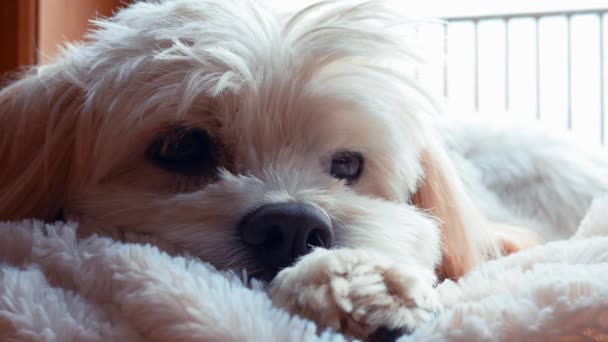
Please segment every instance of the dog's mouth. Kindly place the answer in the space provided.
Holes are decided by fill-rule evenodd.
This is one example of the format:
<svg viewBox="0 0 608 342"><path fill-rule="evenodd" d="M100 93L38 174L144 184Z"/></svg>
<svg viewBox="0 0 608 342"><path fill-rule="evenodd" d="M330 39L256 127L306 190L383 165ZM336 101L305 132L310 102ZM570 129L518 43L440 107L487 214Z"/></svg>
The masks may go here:
<svg viewBox="0 0 608 342"><path fill-rule="evenodd" d="M277 276L281 271L287 268L295 266L307 253L312 251L321 245L311 245L306 253L292 259L288 264L281 266L267 267L269 266L262 266L254 268L251 268L247 270L243 270L243 279L249 284L254 281L262 283L265 287L271 283Z"/></svg>
<svg viewBox="0 0 608 342"><path fill-rule="evenodd" d="M242 281L247 287L252 288L261 288L265 290L269 288L271 284L277 276L285 267L278 269L255 268L245 269L241 269L241 271L236 273L241 276L240 277ZM291 266L296 265L295 264L289 265Z"/></svg>
<svg viewBox="0 0 608 342"><path fill-rule="evenodd" d="M256 282L260 282L265 287L267 287L275 278L279 271L274 272L268 271L260 271L258 272L252 273L248 275L247 279L247 283L250 284L255 281Z"/></svg>
<svg viewBox="0 0 608 342"><path fill-rule="evenodd" d="M282 270L294 266L301 259L299 258L292 260L289 264L282 266L275 266L271 267L267 266L264 266L243 271L243 275L247 282L255 281L260 282L266 285L270 284Z"/></svg>

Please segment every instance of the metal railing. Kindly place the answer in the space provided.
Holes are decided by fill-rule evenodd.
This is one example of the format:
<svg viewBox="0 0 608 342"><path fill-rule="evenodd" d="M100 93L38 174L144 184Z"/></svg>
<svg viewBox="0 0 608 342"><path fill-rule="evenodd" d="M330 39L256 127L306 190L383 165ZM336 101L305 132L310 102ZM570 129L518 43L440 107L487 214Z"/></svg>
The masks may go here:
<svg viewBox="0 0 608 342"><path fill-rule="evenodd" d="M573 92L572 55L573 51L572 18L579 16L596 16L599 20L599 37L597 43L599 47L599 103L599 138L602 145L607 144L605 96L605 60L606 54L604 36L604 18L608 13L608 6L604 8L584 9L575 10L503 14L495 14L471 16L455 16L442 18L448 23L444 27L443 33L445 38L444 49L444 55L449 56L448 46L449 34L449 25L455 23L470 22L473 26L473 66L474 70L473 81L473 101L475 110L479 110L480 104L480 50L479 33L480 23L487 21L501 21L504 26L504 72L504 88L505 110L509 112L510 102L511 63L510 58L510 22L515 19L532 19L534 23L533 33L535 41L534 61L535 69L535 93L536 105L535 112L537 120L541 118L541 89L542 85L540 72L541 68L540 49L541 37L539 28L541 19L553 17L561 17L566 19L566 66L567 70L566 81L567 128L571 131L573 122ZM448 98L448 71L450 67L447 57L444 63L443 80L443 93Z"/></svg>

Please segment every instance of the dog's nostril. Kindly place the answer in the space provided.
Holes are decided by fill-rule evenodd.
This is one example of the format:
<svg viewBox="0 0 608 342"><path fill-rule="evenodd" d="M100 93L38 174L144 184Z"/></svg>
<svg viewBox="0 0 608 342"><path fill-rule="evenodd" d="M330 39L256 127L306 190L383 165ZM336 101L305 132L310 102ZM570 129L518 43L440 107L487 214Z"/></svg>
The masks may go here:
<svg viewBox="0 0 608 342"><path fill-rule="evenodd" d="M333 243L333 233L330 220L322 210L309 204L290 202L264 205L246 216L239 225L239 233L242 241L252 247L255 257L265 266L275 271L281 268L288 266L297 258L308 253L315 247L331 248Z"/></svg>
<svg viewBox="0 0 608 342"><path fill-rule="evenodd" d="M311 250L315 247L321 247L328 248L329 243L327 234L324 233L322 229L316 228L309 233L309 234L306 241L306 245L309 250Z"/></svg>

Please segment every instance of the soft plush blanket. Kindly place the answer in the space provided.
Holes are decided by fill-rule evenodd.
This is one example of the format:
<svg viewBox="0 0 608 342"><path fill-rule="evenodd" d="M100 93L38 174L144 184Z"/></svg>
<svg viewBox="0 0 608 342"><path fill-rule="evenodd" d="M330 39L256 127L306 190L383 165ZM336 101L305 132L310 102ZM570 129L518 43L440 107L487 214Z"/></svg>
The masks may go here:
<svg viewBox="0 0 608 342"><path fill-rule="evenodd" d="M190 258L172 257L149 245L118 243L106 238L93 237L82 240L76 239L76 226L68 223L44 224L36 221L0 224L0 341L59 341L136 341L141 340L182 341L340 341L346 338L330 331L319 332L314 324L274 308L265 293L255 286L245 286L238 275L221 273L204 263ZM402 341L456 340L553 341L608 340L608 197L595 202L576 235L569 240L554 242L484 264L457 282L445 281L437 287L445 309L436 319L421 327L411 335L402 337Z"/></svg>

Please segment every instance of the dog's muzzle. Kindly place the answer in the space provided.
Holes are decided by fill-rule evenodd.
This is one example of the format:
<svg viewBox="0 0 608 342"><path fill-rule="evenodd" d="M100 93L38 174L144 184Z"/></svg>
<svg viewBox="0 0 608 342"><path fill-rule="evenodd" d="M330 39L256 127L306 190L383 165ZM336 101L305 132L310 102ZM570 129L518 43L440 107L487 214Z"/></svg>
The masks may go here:
<svg viewBox="0 0 608 342"><path fill-rule="evenodd" d="M321 209L309 204L298 202L281 203L267 204L262 206L245 216L239 225L238 230L242 241L251 247L256 258L265 268L264 273L275 275L281 269L290 265L299 257L308 253L315 247L331 248L334 240L332 225L330 219Z"/></svg>

